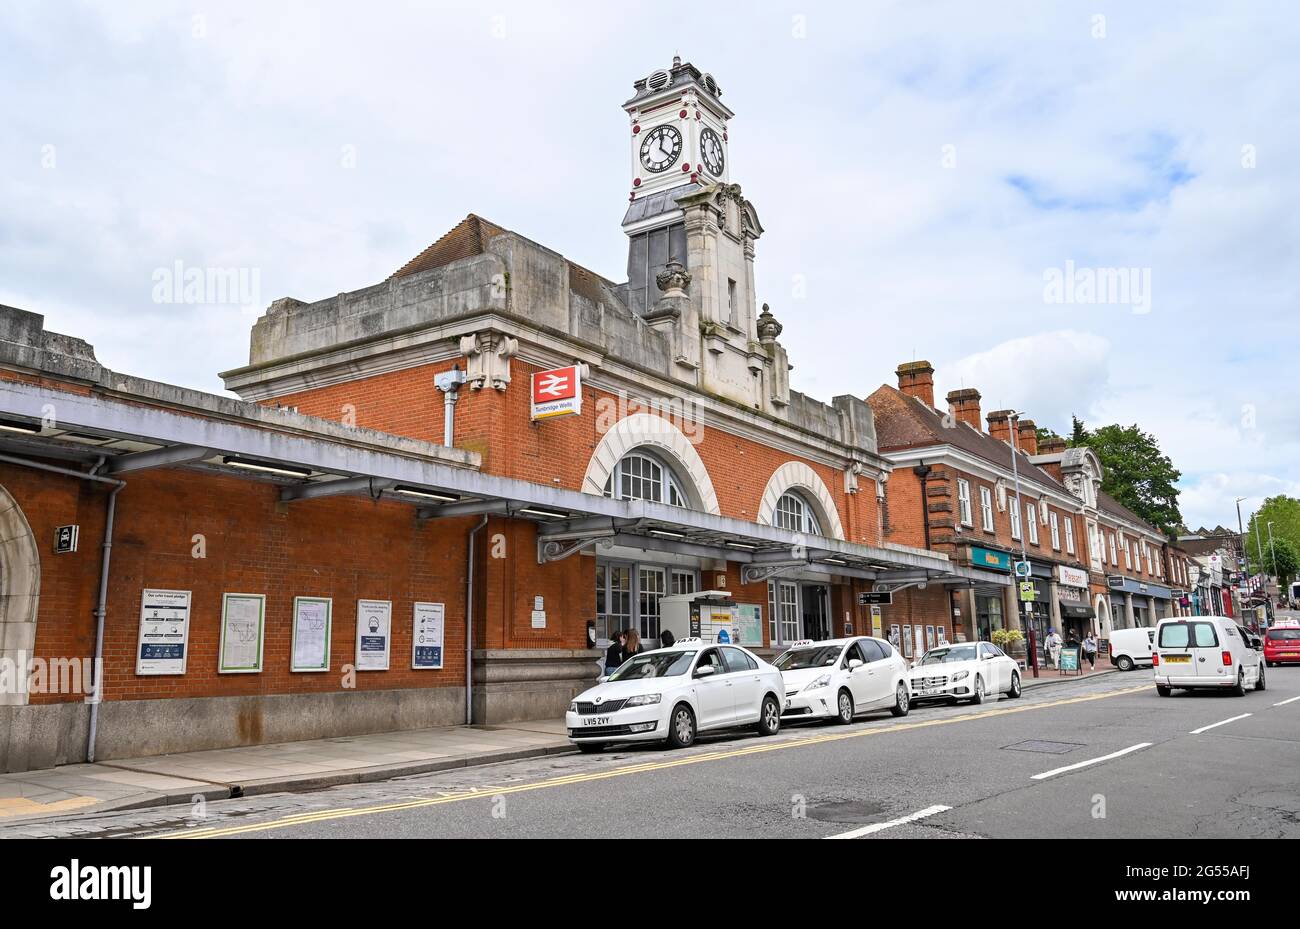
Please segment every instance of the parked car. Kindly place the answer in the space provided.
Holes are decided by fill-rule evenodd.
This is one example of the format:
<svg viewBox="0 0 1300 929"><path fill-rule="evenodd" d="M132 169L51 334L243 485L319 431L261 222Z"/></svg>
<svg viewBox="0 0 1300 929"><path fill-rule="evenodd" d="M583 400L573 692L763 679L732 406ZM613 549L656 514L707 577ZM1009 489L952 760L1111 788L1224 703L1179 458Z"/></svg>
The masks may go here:
<svg viewBox="0 0 1300 929"><path fill-rule="evenodd" d="M1230 689L1238 696L1244 696L1248 688L1264 691L1266 684L1265 665L1262 650L1252 645L1245 631L1229 618L1214 616L1163 619L1157 627L1153 666L1157 692L1166 698L1176 689Z"/></svg>
<svg viewBox="0 0 1300 929"><path fill-rule="evenodd" d="M698 638L682 638L670 647L644 652L625 661L612 675L576 697L565 716L568 738L584 752L597 752L611 742L665 741L674 748L693 744L699 732L752 725L763 736L779 732L784 685L779 670L741 646L709 644Z"/></svg>
<svg viewBox="0 0 1300 929"><path fill-rule="evenodd" d="M1265 632L1263 653L1267 666L1275 666L1287 663L1300 663L1300 622L1293 620L1281 620Z"/></svg>
<svg viewBox="0 0 1300 929"><path fill-rule="evenodd" d="M941 699L958 701L967 700L973 704L982 704L988 696L1005 693L1011 698L1020 698L1022 691L1019 664L990 642L980 641L971 643L956 643L930 649L915 661L909 675L913 702Z"/></svg>
<svg viewBox="0 0 1300 929"><path fill-rule="evenodd" d="M844 724L851 722L856 714L870 710L889 708L895 716L906 716L910 708L910 693L907 675L907 663L887 641L870 637L853 637L815 642L809 641L795 643L775 660L774 664L783 674L785 700L782 714L784 719L833 718Z"/></svg>
<svg viewBox="0 0 1300 929"><path fill-rule="evenodd" d="M1110 640L1110 660L1119 670L1127 672L1139 666L1151 666L1156 627L1139 627L1128 629L1117 629L1112 632Z"/></svg>

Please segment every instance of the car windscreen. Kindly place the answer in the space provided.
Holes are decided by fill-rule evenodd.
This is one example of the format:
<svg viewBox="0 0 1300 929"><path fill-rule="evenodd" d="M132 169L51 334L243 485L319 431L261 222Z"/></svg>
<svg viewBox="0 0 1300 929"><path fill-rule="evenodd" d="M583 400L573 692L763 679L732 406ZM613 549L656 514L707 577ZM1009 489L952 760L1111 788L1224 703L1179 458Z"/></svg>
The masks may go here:
<svg viewBox="0 0 1300 929"><path fill-rule="evenodd" d="M686 673L696 652L692 651L651 652L633 657L621 665L607 680L620 681L678 676Z"/></svg>
<svg viewBox="0 0 1300 929"><path fill-rule="evenodd" d="M1268 631L1267 636L1268 640L1273 641L1295 641L1300 640L1300 628L1287 628L1285 629L1272 629Z"/></svg>
<svg viewBox="0 0 1300 929"><path fill-rule="evenodd" d="M823 667L835 664L839 656L842 646L838 645L793 649L782 654L775 662L775 666L782 671L791 671Z"/></svg>
<svg viewBox="0 0 1300 929"><path fill-rule="evenodd" d="M1217 647L1218 639L1213 624L1204 622L1194 622L1186 623L1180 622L1161 626L1159 633L1159 647L1166 649L1177 649L1193 647Z"/></svg>
<svg viewBox="0 0 1300 929"><path fill-rule="evenodd" d="M921 666L948 663L977 660L977 654L976 645L971 645L963 645L931 650L925 653L920 662Z"/></svg>

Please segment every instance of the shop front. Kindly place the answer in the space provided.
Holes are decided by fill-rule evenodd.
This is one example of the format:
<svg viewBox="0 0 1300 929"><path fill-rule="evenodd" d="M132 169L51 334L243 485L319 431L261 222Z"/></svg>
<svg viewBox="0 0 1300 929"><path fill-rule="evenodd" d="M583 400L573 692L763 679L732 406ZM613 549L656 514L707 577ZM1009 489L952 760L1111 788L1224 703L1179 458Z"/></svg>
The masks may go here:
<svg viewBox="0 0 1300 929"><path fill-rule="evenodd" d="M1058 630L1064 640L1068 641L1072 632L1077 640L1082 640L1091 629L1096 613L1089 601L1089 576L1086 571L1066 566L1057 566L1057 603L1061 619L1061 629Z"/></svg>
<svg viewBox="0 0 1300 929"><path fill-rule="evenodd" d="M973 602L974 636L976 640L990 641L993 632L1001 629L1014 627L1013 618L1006 615L1006 578L1012 573L1012 557L1008 552L975 546L970 546L968 554L970 566L998 573L999 577L997 585L975 585L971 591Z"/></svg>

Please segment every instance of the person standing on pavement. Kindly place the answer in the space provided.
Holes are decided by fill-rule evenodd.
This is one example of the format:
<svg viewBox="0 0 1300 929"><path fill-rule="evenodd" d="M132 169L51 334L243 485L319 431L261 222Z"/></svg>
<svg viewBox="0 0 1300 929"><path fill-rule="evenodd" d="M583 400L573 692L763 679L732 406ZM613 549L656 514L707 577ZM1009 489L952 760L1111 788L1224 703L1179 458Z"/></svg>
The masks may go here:
<svg viewBox="0 0 1300 929"><path fill-rule="evenodd" d="M643 650L639 634L635 628L631 628L626 631L624 650L623 648L623 660L625 661L634 656L640 654Z"/></svg>
<svg viewBox="0 0 1300 929"><path fill-rule="evenodd" d="M627 639L627 631L620 631L606 651L605 662L605 674L610 675L620 666L625 659L624 651Z"/></svg>
<svg viewBox="0 0 1300 929"><path fill-rule="evenodd" d="M1050 629L1046 642L1051 667L1059 667L1059 657L1063 643L1060 634L1054 629Z"/></svg>
<svg viewBox="0 0 1300 929"><path fill-rule="evenodd" d="M1083 653L1089 662L1090 666L1090 670L1095 670L1095 665L1098 646L1097 640L1092 632L1090 631L1082 644Z"/></svg>

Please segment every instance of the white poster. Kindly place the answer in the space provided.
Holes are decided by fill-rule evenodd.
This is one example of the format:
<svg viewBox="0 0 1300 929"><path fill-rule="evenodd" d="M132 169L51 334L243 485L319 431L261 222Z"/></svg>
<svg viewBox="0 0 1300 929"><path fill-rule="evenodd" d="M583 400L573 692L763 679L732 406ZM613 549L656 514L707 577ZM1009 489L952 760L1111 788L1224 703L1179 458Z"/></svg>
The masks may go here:
<svg viewBox="0 0 1300 929"><path fill-rule="evenodd" d="M219 673L259 673L262 669L263 641L265 612L265 595L258 594L226 593L223 597L219 667Z"/></svg>
<svg viewBox="0 0 1300 929"><path fill-rule="evenodd" d="M291 672L320 672L330 670L330 642L332 619L332 598L296 597L294 603Z"/></svg>
<svg viewBox="0 0 1300 929"><path fill-rule="evenodd" d="M388 670L390 657L392 601L359 600L357 607L356 638L356 657L355 666L358 671L375 670Z"/></svg>
<svg viewBox="0 0 1300 929"><path fill-rule="evenodd" d="M915 625L913 629L915 640L915 653L918 658L925 653L925 649L924 644L925 632L924 628L920 625Z"/></svg>
<svg viewBox="0 0 1300 929"><path fill-rule="evenodd" d="M186 670L191 607L191 591L144 589L142 596L136 670L137 675L161 675L184 674Z"/></svg>
<svg viewBox="0 0 1300 929"><path fill-rule="evenodd" d="M412 669L443 669L443 660L445 623L445 607L443 603L426 603L416 602L414 606L413 648Z"/></svg>

